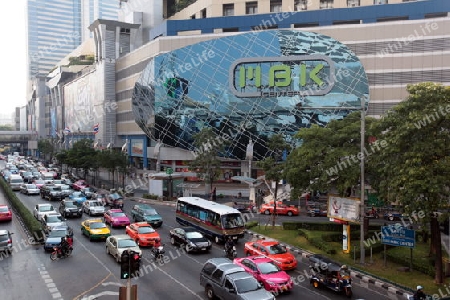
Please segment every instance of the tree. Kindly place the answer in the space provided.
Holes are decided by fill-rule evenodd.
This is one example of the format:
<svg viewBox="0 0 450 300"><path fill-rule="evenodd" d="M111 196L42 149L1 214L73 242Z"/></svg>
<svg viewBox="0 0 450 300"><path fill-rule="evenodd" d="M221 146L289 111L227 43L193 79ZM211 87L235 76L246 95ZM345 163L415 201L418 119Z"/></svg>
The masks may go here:
<svg viewBox="0 0 450 300"><path fill-rule="evenodd" d="M366 161L371 158L368 156L382 148L378 141L376 145L369 145L368 138L370 136L371 126L376 120L375 119L366 117L366 128L365 137L366 145L364 153L361 153L361 147L360 143L361 139L361 112L355 112L350 114L341 120L333 120L325 127L320 127L317 125L313 125L309 128L303 128L297 133L296 137L302 141L301 146L292 151L288 157L285 172L287 181L294 187L294 191L293 196L299 197L303 191L329 191L332 187L337 189L340 196L350 196L352 188L359 184L361 172L360 171L360 162L363 154ZM366 173L371 173L370 169L366 169Z"/></svg>
<svg viewBox="0 0 450 300"><path fill-rule="evenodd" d="M449 187L448 182L450 166L450 118L448 114L450 110L450 88L435 83L422 83L406 87L409 94L408 98L393 108L376 126L377 137L382 137L387 143L385 150L376 153L370 162L378 172L372 181L372 185L383 199L401 204L407 213L427 228L429 223L431 234L430 255L435 255L436 284L443 283L443 277L441 243L437 211L448 207L449 201ZM417 216L426 216L418 219Z"/></svg>
<svg viewBox="0 0 450 300"><path fill-rule="evenodd" d="M76 168L76 170L81 169L83 170L83 177L86 178L90 168L97 163L98 158L97 157L97 152L93 149L92 145L93 141L89 139L83 139L74 143L72 148L68 151L67 160L67 164L71 167Z"/></svg>
<svg viewBox="0 0 450 300"><path fill-rule="evenodd" d="M217 179L221 172L221 163L218 157L223 152L228 141L225 137L222 138L216 134L212 128L205 128L194 136L194 145L196 149L194 153L195 157L193 161L191 161L190 169L195 170L198 177L204 178L207 184L208 194L212 189L213 180Z"/></svg>
<svg viewBox="0 0 450 300"><path fill-rule="evenodd" d="M267 147L269 151L267 157L261 161L258 162L257 165L262 168L265 173L265 181L275 181L275 188L273 193L274 197L274 208L272 216L272 226L275 226L275 219L277 207L277 194L279 182L283 179L283 173L285 166L285 161L283 161L283 152L290 153L291 147L284 139L282 135L278 134L269 138Z"/></svg>
<svg viewBox="0 0 450 300"><path fill-rule="evenodd" d="M12 131L14 130L12 125L0 125L0 131Z"/></svg>

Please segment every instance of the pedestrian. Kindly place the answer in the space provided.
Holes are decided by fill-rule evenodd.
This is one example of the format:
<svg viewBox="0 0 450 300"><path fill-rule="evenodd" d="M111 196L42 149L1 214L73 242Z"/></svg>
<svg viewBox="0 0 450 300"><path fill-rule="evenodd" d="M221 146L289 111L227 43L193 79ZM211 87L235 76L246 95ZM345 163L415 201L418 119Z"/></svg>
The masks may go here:
<svg viewBox="0 0 450 300"><path fill-rule="evenodd" d="M212 201L216 201L217 199L216 191L216 187L214 187L212 192L211 195L211 199Z"/></svg>
<svg viewBox="0 0 450 300"><path fill-rule="evenodd" d="M424 292L423 291L423 287L419 285L418 287L417 285L416 291L413 296L413 299L416 300L425 300L426 298L426 296Z"/></svg>

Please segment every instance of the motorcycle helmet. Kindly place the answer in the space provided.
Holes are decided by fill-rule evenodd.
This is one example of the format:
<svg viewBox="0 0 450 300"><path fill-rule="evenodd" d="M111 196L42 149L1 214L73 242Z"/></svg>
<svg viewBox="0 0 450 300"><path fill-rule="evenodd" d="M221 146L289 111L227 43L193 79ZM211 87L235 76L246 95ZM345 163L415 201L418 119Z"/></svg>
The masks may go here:
<svg viewBox="0 0 450 300"><path fill-rule="evenodd" d="M421 290L424 288L422 286L418 285L416 289L418 290L416 291Z"/></svg>

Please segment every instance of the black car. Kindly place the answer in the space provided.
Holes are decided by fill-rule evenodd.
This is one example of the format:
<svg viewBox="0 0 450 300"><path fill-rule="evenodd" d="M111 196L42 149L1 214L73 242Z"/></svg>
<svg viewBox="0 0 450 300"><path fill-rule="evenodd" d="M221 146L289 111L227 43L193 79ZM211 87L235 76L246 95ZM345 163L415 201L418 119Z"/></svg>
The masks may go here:
<svg viewBox="0 0 450 300"><path fill-rule="evenodd" d="M66 227L55 227L49 234L46 238L45 240L44 247L44 251L52 251L54 246L59 246L61 243L61 239L67 235L72 236L73 236L73 231L69 229Z"/></svg>
<svg viewBox="0 0 450 300"><path fill-rule="evenodd" d="M179 245L184 248L187 253L192 252L207 252L211 249L212 245L210 241L194 228L190 227L184 228L175 228L170 231L170 240L172 245Z"/></svg>
<svg viewBox="0 0 450 300"><path fill-rule="evenodd" d="M78 203L80 202L69 200L62 200L59 207L59 212L62 216L66 218L71 217L82 217L82 206Z"/></svg>
<svg viewBox="0 0 450 300"><path fill-rule="evenodd" d="M60 186L52 185L45 185L41 187L40 191L40 195L42 199L46 199L50 201L62 200L63 196L62 191Z"/></svg>

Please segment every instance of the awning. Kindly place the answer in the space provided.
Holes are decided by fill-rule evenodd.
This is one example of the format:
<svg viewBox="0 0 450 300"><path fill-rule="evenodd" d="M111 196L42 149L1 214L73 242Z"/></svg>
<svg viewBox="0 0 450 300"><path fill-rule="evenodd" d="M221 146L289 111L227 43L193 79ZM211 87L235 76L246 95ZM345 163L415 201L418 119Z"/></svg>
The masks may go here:
<svg viewBox="0 0 450 300"><path fill-rule="evenodd" d="M242 176L234 176L230 178L232 179L230 180L234 180L239 181L246 183L250 185L250 184L254 185L258 185L264 183L261 181L250 177Z"/></svg>

